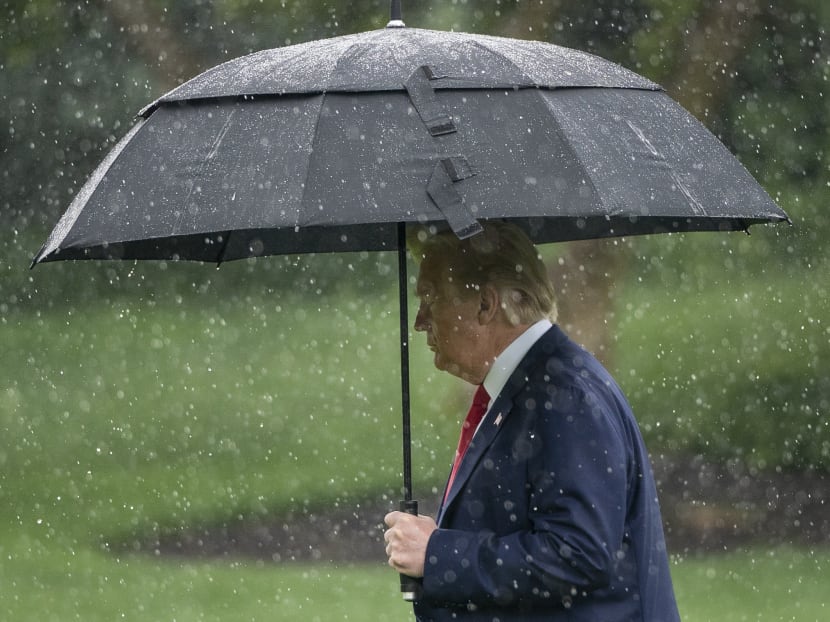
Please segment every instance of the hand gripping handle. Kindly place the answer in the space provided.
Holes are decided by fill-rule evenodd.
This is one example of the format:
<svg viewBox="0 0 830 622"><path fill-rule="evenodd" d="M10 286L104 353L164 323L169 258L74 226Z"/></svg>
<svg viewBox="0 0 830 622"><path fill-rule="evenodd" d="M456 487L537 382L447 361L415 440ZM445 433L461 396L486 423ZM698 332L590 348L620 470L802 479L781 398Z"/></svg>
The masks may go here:
<svg viewBox="0 0 830 622"><path fill-rule="evenodd" d="M400 581L402 598L406 601L411 602L416 600L420 597L421 589L421 582L417 579L400 573ZM400 501L400 511L413 515L418 515L418 502L415 500Z"/></svg>

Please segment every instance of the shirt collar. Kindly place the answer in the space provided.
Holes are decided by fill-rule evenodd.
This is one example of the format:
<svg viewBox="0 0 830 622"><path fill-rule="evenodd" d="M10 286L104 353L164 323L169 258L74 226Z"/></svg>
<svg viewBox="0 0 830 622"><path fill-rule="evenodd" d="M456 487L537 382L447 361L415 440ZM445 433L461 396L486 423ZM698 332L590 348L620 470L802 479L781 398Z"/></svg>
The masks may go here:
<svg viewBox="0 0 830 622"><path fill-rule="evenodd" d="M527 353L540 337L552 327L552 323L546 319L542 319L531 326L498 355L483 382L484 387L491 399L491 405Z"/></svg>

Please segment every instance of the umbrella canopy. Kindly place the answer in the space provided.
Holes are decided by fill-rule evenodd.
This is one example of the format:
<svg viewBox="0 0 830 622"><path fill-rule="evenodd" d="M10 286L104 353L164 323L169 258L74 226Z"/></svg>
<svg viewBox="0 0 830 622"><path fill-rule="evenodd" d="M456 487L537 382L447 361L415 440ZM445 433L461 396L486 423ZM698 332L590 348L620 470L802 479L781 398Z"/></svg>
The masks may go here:
<svg viewBox="0 0 830 622"><path fill-rule="evenodd" d="M83 258L180 258L215 262L276 253L397 249L401 244L398 223L433 223L450 227L461 237L477 233L479 219L510 218L522 225L536 243L673 231L746 229L754 223L788 220L786 216L719 141L653 82L596 56L541 42L405 28L389 28L254 53L215 67L170 92L148 106L83 187L33 262Z"/></svg>

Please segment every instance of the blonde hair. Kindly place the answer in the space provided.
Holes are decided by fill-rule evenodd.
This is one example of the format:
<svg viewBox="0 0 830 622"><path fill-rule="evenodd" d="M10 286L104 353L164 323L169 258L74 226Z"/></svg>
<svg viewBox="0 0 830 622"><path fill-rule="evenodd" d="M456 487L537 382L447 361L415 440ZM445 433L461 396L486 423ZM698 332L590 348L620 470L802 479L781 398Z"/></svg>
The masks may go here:
<svg viewBox="0 0 830 622"><path fill-rule="evenodd" d="M469 238L462 240L450 231L437 232L425 227L409 230L407 242L415 260L418 264L427 256L439 258L445 270L451 271L452 275L446 284L458 295L475 292L485 285L492 285L498 292L502 307L511 325L530 324L545 318L556 322L557 310L554 290L546 267L534 245L518 226L503 221L484 221L484 231Z"/></svg>

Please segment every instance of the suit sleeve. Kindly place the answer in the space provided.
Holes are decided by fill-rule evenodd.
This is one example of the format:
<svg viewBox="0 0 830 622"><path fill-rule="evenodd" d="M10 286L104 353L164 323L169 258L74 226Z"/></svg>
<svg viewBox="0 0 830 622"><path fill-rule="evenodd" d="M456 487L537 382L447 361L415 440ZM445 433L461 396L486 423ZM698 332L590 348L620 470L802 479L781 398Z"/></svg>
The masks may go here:
<svg viewBox="0 0 830 622"><path fill-rule="evenodd" d="M622 555L626 507L628 445L618 409L623 407L604 390L595 391L579 386L554 391L544 390L534 395L524 393L517 414L534 423L522 429L522 437L513 440L514 466L526 470L525 479L527 517L521 530L500 536L489 530L476 532L440 528L430 538L425 559L424 596L431 601L460 604L550 606L608 585L616 562Z"/></svg>

